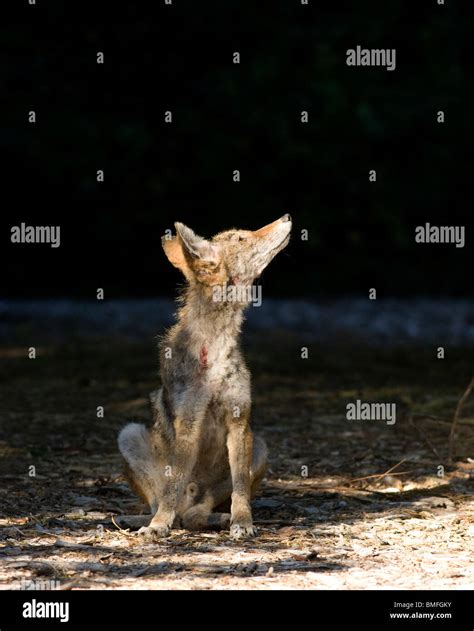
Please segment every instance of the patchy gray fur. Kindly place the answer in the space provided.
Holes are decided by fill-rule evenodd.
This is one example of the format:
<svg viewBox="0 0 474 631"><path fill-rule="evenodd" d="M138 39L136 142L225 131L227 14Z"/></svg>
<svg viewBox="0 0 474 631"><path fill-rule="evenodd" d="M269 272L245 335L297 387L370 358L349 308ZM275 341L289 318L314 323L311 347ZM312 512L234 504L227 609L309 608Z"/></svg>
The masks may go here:
<svg viewBox="0 0 474 631"><path fill-rule="evenodd" d="M151 508L151 516L120 519L124 525L142 525L138 533L152 540L168 535L172 526L196 529L210 527L225 528L230 524L231 537L254 536L250 501L266 470L267 450L263 439L253 436L249 423L251 406L250 375L239 347L239 338L246 301L217 301L212 298L216 285L249 287L279 251L287 245L292 227L290 216L285 216L257 231L231 230L219 234L211 240L204 239L182 224L175 223L177 235L169 239L163 238L163 247L170 262L182 271L188 282L182 296L176 324L168 330L160 344L161 389L151 394L154 426L149 430L135 422L126 426L119 435L119 448L125 460L127 474L132 486ZM226 506L230 501L230 516Z"/></svg>

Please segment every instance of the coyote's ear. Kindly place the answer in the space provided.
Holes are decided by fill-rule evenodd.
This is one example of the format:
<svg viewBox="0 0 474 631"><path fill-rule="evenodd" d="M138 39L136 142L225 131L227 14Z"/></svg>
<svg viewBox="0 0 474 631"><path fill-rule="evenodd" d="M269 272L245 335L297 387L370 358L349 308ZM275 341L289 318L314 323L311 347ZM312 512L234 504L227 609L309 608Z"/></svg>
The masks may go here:
<svg viewBox="0 0 474 631"><path fill-rule="evenodd" d="M200 258L200 252L203 248L206 243L205 239L201 237L194 233L192 229L179 222L175 222L175 228L178 236L182 243L183 247L189 255Z"/></svg>
<svg viewBox="0 0 474 631"><path fill-rule="evenodd" d="M216 265L220 262L220 250L218 246L197 235L189 228L182 223L176 222L175 226L178 237L182 244L185 257L191 265L195 262L200 262L204 264L208 263Z"/></svg>
<svg viewBox="0 0 474 631"><path fill-rule="evenodd" d="M189 279L192 275L186 260L183 250L182 243L178 237L174 236L170 238L163 235L162 240L162 247L170 263L177 268Z"/></svg>
<svg viewBox="0 0 474 631"><path fill-rule="evenodd" d="M170 238L165 236L162 239L162 246L167 257L171 264L180 270L190 282L199 270L210 265L215 267L220 261L220 250L216 245L195 234L192 230L183 224L176 222L175 227L178 235Z"/></svg>

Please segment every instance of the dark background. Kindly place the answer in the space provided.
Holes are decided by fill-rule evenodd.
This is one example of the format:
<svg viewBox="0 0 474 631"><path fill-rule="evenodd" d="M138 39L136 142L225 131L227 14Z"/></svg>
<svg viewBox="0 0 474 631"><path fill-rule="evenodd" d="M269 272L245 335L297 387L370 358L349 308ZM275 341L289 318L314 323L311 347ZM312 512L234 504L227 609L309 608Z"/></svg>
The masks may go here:
<svg viewBox="0 0 474 631"><path fill-rule="evenodd" d="M469 258L472 220L472 0L372 0L311 0L307 7L294 0L174 0L171 8L161 0L36 0L0 0L0 149L1 153L0 270L0 505L2 553L0 580L15 586L21 578L59 578L72 597L80 590L162 586L201 589L264 586L269 579L278 588L340 586L349 591L390 585L465 588L469 581L465 558L474 555L474 540L470 535L474 442L474 396L457 407L471 379L474 362L474 314L472 296L472 264ZM133 496L126 491L115 437L126 422L151 422L148 395L159 386L157 339L172 321L178 273L164 258L159 237L179 219L207 236L233 225L255 229L289 211L294 216L294 239L265 272L262 307L247 309L242 348L252 375L252 425L269 445L270 470L253 509L260 536L251 547L184 532L143 553L111 523L111 515L135 512ZM466 247L415 244L414 229L424 223L466 226ZM12 224L61 225L62 247L9 243ZM346 50L358 46L397 49L397 69L346 67ZM359 400L396 404L397 424L347 421L347 404ZM449 440L454 415L460 418L454 443ZM445 531L449 537L449 554L439 554ZM374 613L358 601L361 620ZM241 169L242 183L232 183L232 170ZM37 125L28 124L29 109L38 112ZM300 110L309 110L310 124L300 123ZM369 169L377 169L378 183L368 183ZM174 112L173 125L164 124L164 111ZM440 108L447 114L444 126L435 121ZM96 169L105 170L105 183L96 183ZM232 52L240 51L242 64L232 65ZM105 65L96 65L96 52L105 52ZM299 240L300 229L309 229L310 241ZM367 298L370 286L378 289L376 302ZM105 288L105 301L96 300L96 288ZM71 604L72 623L78 623L76 608ZM34 464L38 477L27 475Z"/></svg>
<svg viewBox="0 0 474 631"><path fill-rule="evenodd" d="M39 2L29 7L26 1L3 6L0 66L2 102L1 152L4 158L1 250L8 256L1 288L2 297L95 297L96 287L104 287L107 297L172 295L178 276L162 254L159 237L179 219L207 237L231 226L255 229L290 211L294 219L294 239L264 278L268 296L351 295L376 287L380 295L464 295L472 286L469 258L472 208L472 11L468 2L413 0L311 2L303 7L298 0L205 0L174 0L172 7L162 2ZM414 227L425 223L466 226L466 247L414 244ZM10 228L23 222L36 225L61 224L61 247L10 244ZM397 69L346 67L346 49L357 47L397 49ZM38 123L28 124L28 110L36 110ZM436 123L437 110L445 110L446 124ZM96 183L96 169L105 170L105 183ZM164 111L173 111L173 124L164 124ZM369 183L368 170L377 169L377 183ZM300 229L309 229L309 242L299 240ZM300 123L301 110L309 111L310 123ZM105 52L105 65L96 64L97 51ZM232 64L233 51L241 52L241 65ZM241 183L232 182L233 169L241 170Z"/></svg>

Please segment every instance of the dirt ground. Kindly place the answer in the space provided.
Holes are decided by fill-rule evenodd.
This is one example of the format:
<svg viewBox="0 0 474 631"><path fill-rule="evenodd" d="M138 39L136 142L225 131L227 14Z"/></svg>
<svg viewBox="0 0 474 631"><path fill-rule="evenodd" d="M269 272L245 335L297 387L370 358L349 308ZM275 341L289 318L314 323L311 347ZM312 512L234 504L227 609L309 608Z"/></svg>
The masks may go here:
<svg viewBox="0 0 474 631"><path fill-rule="evenodd" d="M66 589L260 589L473 588L474 582L474 395L469 398L462 411L453 466L447 464L448 437L454 410L471 378L474 350L450 349L445 360L437 360L435 348L387 349L352 346L347 339L339 346L309 345L309 359L299 359L304 340L276 332L246 337L247 357L254 376L253 429L264 436L270 449L270 468L259 497L254 502L254 517L259 533L256 539L233 543L226 532L195 533L179 530L159 544L143 543L135 534L117 529L112 517L142 510L123 477L115 438L119 429L127 420L149 420L147 394L159 385L154 341L105 340L39 348L37 359L28 359L26 347L0 347L0 586L16 589L32 586ZM397 402L397 423L391 426L382 421L347 421L345 404L356 400ZM97 406L104 406L104 418L97 418Z"/></svg>

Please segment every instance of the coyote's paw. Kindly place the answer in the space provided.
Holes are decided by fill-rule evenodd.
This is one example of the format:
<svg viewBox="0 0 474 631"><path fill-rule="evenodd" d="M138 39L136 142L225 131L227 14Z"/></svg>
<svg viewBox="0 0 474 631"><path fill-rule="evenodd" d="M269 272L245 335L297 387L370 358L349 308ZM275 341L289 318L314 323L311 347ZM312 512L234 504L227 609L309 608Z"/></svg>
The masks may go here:
<svg viewBox="0 0 474 631"><path fill-rule="evenodd" d="M230 534L231 538L237 540L249 537L253 537L257 535L257 529L252 523L245 525L241 525L237 523L231 525L230 530Z"/></svg>
<svg viewBox="0 0 474 631"><path fill-rule="evenodd" d="M151 541L152 542L168 536L170 533L170 528L165 525L150 525L139 528L138 535L142 537L147 541Z"/></svg>

